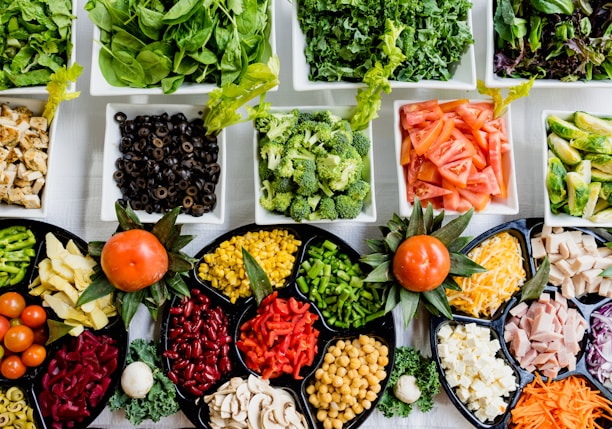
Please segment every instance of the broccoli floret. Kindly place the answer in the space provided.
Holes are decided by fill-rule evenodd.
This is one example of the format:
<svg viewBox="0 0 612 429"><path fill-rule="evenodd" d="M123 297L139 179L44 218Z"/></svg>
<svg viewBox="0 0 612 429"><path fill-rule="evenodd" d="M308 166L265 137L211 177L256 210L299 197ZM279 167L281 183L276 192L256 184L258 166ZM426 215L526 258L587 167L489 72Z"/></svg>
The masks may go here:
<svg viewBox="0 0 612 429"><path fill-rule="evenodd" d="M260 205L265 209L269 211L274 211L275 209L274 197L274 193L271 182L268 180L264 180L261 184L261 190L262 194L259 200Z"/></svg>
<svg viewBox="0 0 612 429"><path fill-rule="evenodd" d="M363 207L363 200L355 200L344 194L339 194L334 197L335 207L339 218L346 219L353 219L357 217L361 212Z"/></svg>
<svg viewBox="0 0 612 429"><path fill-rule="evenodd" d="M346 158L341 161L338 170L339 174L328 180L328 184L331 190L336 191L343 191L351 184L360 178L361 176L363 165L361 158L357 159L351 158Z"/></svg>
<svg viewBox="0 0 612 429"><path fill-rule="evenodd" d="M286 151L286 156L295 163L298 159L299 160L315 161L316 155L311 152L307 149L303 147L294 147L296 148L291 148ZM295 164L294 167L295 169Z"/></svg>
<svg viewBox="0 0 612 429"><path fill-rule="evenodd" d="M310 214L308 218L310 220L318 220L325 219L334 220L338 218L338 213L337 213L334 200L329 197L325 196L321 198L321 199L315 211Z"/></svg>
<svg viewBox="0 0 612 429"><path fill-rule="evenodd" d="M273 198L274 206L274 210L283 213L285 213L289 208L295 195L293 192L277 192Z"/></svg>
<svg viewBox="0 0 612 429"><path fill-rule="evenodd" d="M333 128L333 133L335 134L341 132L345 133L349 139L349 143L353 144L352 143L353 134L353 130L351 129L350 122L346 120L343 120L336 123Z"/></svg>
<svg viewBox="0 0 612 429"><path fill-rule="evenodd" d="M273 171L268 168L267 163L268 162L260 162L258 165L258 169L259 173L260 181L267 180L273 178L274 174Z"/></svg>
<svg viewBox="0 0 612 429"><path fill-rule="evenodd" d="M317 122L313 130L312 134L308 140L309 145L312 146L319 143L323 145L327 144L331 140L332 136L332 129L330 125L324 122Z"/></svg>
<svg viewBox="0 0 612 429"><path fill-rule="evenodd" d="M255 119L255 125L256 129L267 136L271 140L276 140L284 142L289 138L298 122L298 113L296 109L288 113L269 113L266 115Z"/></svg>
<svg viewBox="0 0 612 429"><path fill-rule="evenodd" d="M346 190L346 195L350 197L351 199L355 199L364 200L370 191L370 184L362 179L358 179L349 185Z"/></svg>
<svg viewBox="0 0 612 429"><path fill-rule="evenodd" d="M287 177L277 176L272 180L272 188L276 193L295 192L295 185L291 178Z"/></svg>
<svg viewBox="0 0 612 429"><path fill-rule="evenodd" d="M293 180L298 187L296 193L303 196L310 196L316 193L319 189L319 181L316 172L316 166L314 161L310 160L296 160L294 164L295 170L293 177Z"/></svg>
<svg viewBox="0 0 612 429"><path fill-rule="evenodd" d="M293 200L289 208L289 214L296 222L300 222L303 220L307 219L311 212L312 211L307 199L305 197L297 195Z"/></svg>
<svg viewBox="0 0 612 429"><path fill-rule="evenodd" d="M370 144L371 146L370 140L366 135L361 132L353 132L353 138L352 145L356 150L359 155L363 157L363 156L367 155L370 149Z"/></svg>
<svg viewBox="0 0 612 429"><path fill-rule="evenodd" d="M292 178L294 171L293 163L292 159L285 155L281 160L274 172L272 173L284 178Z"/></svg>
<svg viewBox="0 0 612 429"><path fill-rule="evenodd" d="M322 179L332 179L338 175L338 169L340 165L342 158L338 155L329 153L324 156L318 156L316 159L316 166L317 172Z"/></svg>
<svg viewBox="0 0 612 429"><path fill-rule="evenodd" d="M298 125L302 124L304 122L309 121L313 121L314 119L314 114L310 112L299 112L298 115Z"/></svg>
<svg viewBox="0 0 612 429"><path fill-rule="evenodd" d="M330 141L329 146L329 152L342 156L344 156L351 144L349 137L347 137L347 133L343 132L334 132Z"/></svg>
<svg viewBox="0 0 612 429"><path fill-rule="evenodd" d="M267 167L271 170L275 170L278 166L284 154L285 150L283 145L275 141L268 141L262 145L260 151L260 155L262 159L267 162Z"/></svg>
<svg viewBox="0 0 612 429"><path fill-rule="evenodd" d="M321 110L323 111L318 111L313 114L313 119L316 121L323 122L328 124L332 126L343 119L339 116L335 114L334 114L328 110Z"/></svg>
<svg viewBox="0 0 612 429"><path fill-rule="evenodd" d="M317 207L322 197L321 195L317 194L306 197L312 211L316 210Z"/></svg>

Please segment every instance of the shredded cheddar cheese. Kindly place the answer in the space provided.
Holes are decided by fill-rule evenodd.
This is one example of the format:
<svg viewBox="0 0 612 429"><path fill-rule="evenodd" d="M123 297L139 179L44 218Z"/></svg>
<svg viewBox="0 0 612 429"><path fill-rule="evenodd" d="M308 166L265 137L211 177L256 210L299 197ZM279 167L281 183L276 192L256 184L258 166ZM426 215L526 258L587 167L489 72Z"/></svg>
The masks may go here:
<svg viewBox="0 0 612 429"><path fill-rule="evenodd" d="M487 239L470 251L467 256L472 260L486 268L486 272L474 274L470 277L454 277L462 291L446 290L450 305L456 309L474 317L484 316L489 317L496 312L498 308L518 291L526 279L526 275L523 265L522 253L518 239L507 232L502 232Z"/></svg>

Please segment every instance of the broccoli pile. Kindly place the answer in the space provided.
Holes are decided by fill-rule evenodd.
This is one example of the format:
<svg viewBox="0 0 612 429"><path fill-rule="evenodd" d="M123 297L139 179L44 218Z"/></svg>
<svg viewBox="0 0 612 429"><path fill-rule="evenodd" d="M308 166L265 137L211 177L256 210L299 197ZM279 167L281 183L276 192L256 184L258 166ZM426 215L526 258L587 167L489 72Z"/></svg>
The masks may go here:
<svg viewBox="0 0 612 429"><path fill-rule="evenodd" d="M361 177L364 167L364 157L369 153L371 142L362 132L354 132L350 127L350 123L327 110L312 113L302 112L295 109L287 113L269 113L255 120L255 127L259 134L259 170L262 194L259 200L261 206L267 210L287 215L299 222L304 220L341 219L352 219L358 216L370 191L370 184Z"/></svg>

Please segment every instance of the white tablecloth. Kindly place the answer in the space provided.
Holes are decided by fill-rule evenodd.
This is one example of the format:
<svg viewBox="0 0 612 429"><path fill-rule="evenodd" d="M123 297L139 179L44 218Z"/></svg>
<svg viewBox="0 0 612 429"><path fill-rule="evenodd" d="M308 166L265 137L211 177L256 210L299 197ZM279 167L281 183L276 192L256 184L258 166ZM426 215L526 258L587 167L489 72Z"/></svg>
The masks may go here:
<svg viewBox="0 0 612 429"><path fill-rule="evenodd" d="M105 105L110 102L171 103L204 104L208 96L177 96L93 97L89 95L92 36L93 27L83 8L85 1L79 0L77 28L77 61L86 68L76 87L82 92L80 98L62 104L55 149L58 164L49 178L49 211L45 221L65 228L88 241L107 239L116 227L116 223L100 221ZM541 109L581 109L593 111L605 111L612 93L608 90L592 90L532 90L529 98L513 102L511 112L516 158L518 193L520 200L520 213L516 217L543 217L543 196L540 146L542 142ZM374 137L375 180L378 222L373 224L338 224L322 226L345 240L359 251L366 252L365 238L379 238L378 224L384 224L398 209L398 192L394 146L392 104L395 99L445 99L479 97L476 91L417 90L396 90L384 97L380 118L373 123ZM225 220L223 225L185 225L184 232L198 236L186 250L192 255L223 232L254 222L254 209L251 126L248 122L227 129L227 181L229 190ZM288 0L276 0L277 49L281 62L281 84L278 91L269 93L267 99L278 106L335 105L355 104L355 91L295 92L292 86L290 21L291 5ZM416 411L407 419L386 419L376 410L364 424L363 428L462 429L471 427L450 402L444 393L439 393L434 410L424 415ZM406 329L397 322L397 339L399 345L413 345L430 354L427 317L422 317ZM474 0L473 17L478 79L484 79L485 27L485 0ZM467 231L468 235L476 235L512 217L476 215ZM149 337L154 334L154 325L141 308L130 330L130 337ZM109 428L132 427L120 412L111 413L106 409L91 426ZM193 426L181 413L154 424L150 421L142 424L142 428L173 428Z"/></svg>

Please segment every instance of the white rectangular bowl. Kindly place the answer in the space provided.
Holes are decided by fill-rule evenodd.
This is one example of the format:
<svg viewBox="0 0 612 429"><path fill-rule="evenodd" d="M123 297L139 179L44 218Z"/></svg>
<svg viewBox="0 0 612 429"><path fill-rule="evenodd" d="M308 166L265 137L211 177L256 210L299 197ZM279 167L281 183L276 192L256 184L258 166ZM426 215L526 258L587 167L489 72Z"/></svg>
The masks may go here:
<svg viewBox="0 0 612 429"><path fill-rule="evenodd" d="M55 162L53 158L54 146L57 144L55 140L57 125L61 114L59 110L55 114L54 119L48 127L49 142L47 152L47 173L45 177L45 184L40 194L41 204L41 208L37 209L28 209L20 205L0 204L0 217L15 218L42 218L46 217L48 211L49 193L49 187L55 186L49 182L49 178L54 177L50 174L55 170ZM6 97L2 94L0 97L0 104L8 104L13 107L21 106L25 106L36 115L42 115L46 101L38 99L31 99Z"/></svg>
<svg viewBox="0 0 612 429"><path fill-rule="evenodd" d="M509 143L511 148L509 153L504 154L502 161L505 169L510 171L508 186L508 197L504 199L493 197L487 207L484 210L473 213L476 215L514 215L518 213L519 209L519 205L516 180L516 172L514 156L515 150L512 134L510 114L510 106L504 115L506 122ZM406 196L406 183L404 175L404 170L399 161L402 141L401 126L399 114L400 107L406 104L417 102L425 100L396 100L393 105L394 109L394 132L397 176L399 193L398 197L399 201L399 215L403 217L409 217L412 212L413 205L408 202ZM461 213L450 210L443 210L447 215L457 215ZM471 102L486 101L490 101L490 99L480 99L476 100L470 100ZM440 100L441 103L448 100Z"/></svg>
<svg viewBox="0 0 612 429"><path fill-rule="evenodd" d="M293 1L291 26L292 34L292 52L293 86L294 90L303 91L345 89L354 89L363 87L363 83L342 81L332 82L319 81L315 82L309 80L310 67L304 54L306 43L305 35L300 28L297 16L297 2ZM421 80L417 82L410 82L390 81L391 89L403 89L414 88L460 90L472 90L476 88L476 71L474 45L470 44L457 66L454 74L448 81L434 80ZM471 8L468 12L467 20L470 28L472 28L472 13Z"/></svg>
<svg viewBox="0 0 612 429"><path fill-rule="evenodd" d="M493 18L493 3L495 0L486 1L487 5L486 37L485 74L484 80L487 87L492 88L508 88L528 81L528 79L518 78L505 78L497 76L494 71L495 34ZM612 80L596 80L584 81L566 82L556 79L535 79L532 88L565 88L569 89L606 88L612 88Z"/></svg>
<svg viewBox="0 0 612 429"><path fill-rule="evenodd" d="M100 69L99 64L99 57L101 48L100 43L100 29L95 25L93 25L93 40L91 64L90 93L93 96L122 96L145 95L184 95L207 94L217 88L217 84L207 83L200 84L191 82L185 82L174 92L170 94L164 94L161 86L150 88L144 88L120 87L111 85L107 82ZM270 9L270 39L269 41L272 55L277 53L276 49L274 0L271 0ZM270 91L277 91L276 87ZM262 60L267 62L267 57Z"/></svg>
<svg viewBox="0 0 612 429"><path fill-rule="evenodd" d="M132 104L108 103L106 109L106 120L104 145L101 221L116 221L115 202L122 197L121 192L113 178L116 160L122 156L119 147L121 136L119 125L114 118L116 112L124 112L129 119L139 115L149 114L153 115L183 113L188 120L200 117L202 112L206 111L206 106L176 104ZM187 214L180 214L177 220L178 224L197 223L220 224L224 223L226 178L226 135L224 129L218 136L219 153L217 161L221 168L219 180L215 190L217 201L212 211L199 217L195 217ZM143 210L137 210L137 214L142 223L154 223L163 216L159 213L147 213Z"/></svg>
<svg viewBox="0 0 612 429"><path fill-rule="evenodd" d="M372 139L372 129L371 124L363 131L370 140L371 144L369 153L366 157L365 168L362 174L363 179L370 184L370 192L366 199L361 213L354 219L319 220L313 221L309 221L305 220L299 223L307 224L326 223L338 223L342 222L349 223L371 223L376 221L375 183L374 182L374 161L373 157L374 147L374 142ZM258 148L258 132L254 128L253 137L254 186L255 198L255 221L257 225L286 224L298 224L291 217L271 212L261 207L259 200L262 195L258 165L260 158ZM270 112L289 112L294 109L304 112L313 112L327 110L341 117L346 119L350 118L355 108L354 106L297 106L293 107L275 107L271 108Z"/></svg>
<svg viewBox="0 0 612 429"><path fill-rule="evenodd" d="M587 219L580 217L562 213L558 214L553 214L550 208L550 202L546 185L546 174L548 166L548 149L547 139L548 131L547 118L551 115L555 115L565 120L570 119L576 110L567 111L565 110L543 110L542 113L542 165L542 181L541 185L544 189L544 209L545 207L544 218L545 224L550 226L571 227L608 228L612 228L612 221L595 223ZM611 117L612 113L593 112L589 111L590 114L601 117Z"/></svg>
<svg viewBox="0 0 612 429"><path fill-rule="evenodd" d="M9 95L34 95L47 94L46 85L41 85L37 86L12 88L4 90L0 90L0 95L4 96ZM67 69L76 62L76 48L77 18L76 20L77 12L77 0L72 0L72 13L75 18L72 21L71 37L72 49L70 57L67 63ZM70 82L67 89L67 92L74 92L76 89L76 82Z"/></svg>

